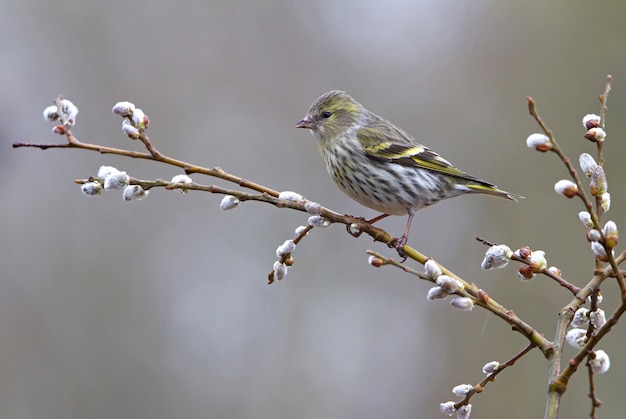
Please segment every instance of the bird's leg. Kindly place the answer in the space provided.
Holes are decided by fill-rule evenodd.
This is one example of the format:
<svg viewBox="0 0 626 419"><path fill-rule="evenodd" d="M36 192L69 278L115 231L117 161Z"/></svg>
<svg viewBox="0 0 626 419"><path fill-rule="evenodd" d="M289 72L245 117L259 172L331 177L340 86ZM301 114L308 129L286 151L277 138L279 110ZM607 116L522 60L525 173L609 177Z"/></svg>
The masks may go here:
<svg viewBox="0 0 626 419"><path fill-rule="evenodd" d="M407 242L410 229L412 221L414 214L414 212L409 212L407 224L405 230L403 234L400 238L395 238L391 240L387 243L390 248L395 248L398 252L399 256L403 258L402 263L407 260L407 256L402 250L404 246Z"/></svg>
<svg viewBox="0 0 626 419"><path fill-rule="evenodd" d="M389 214L382 214L378 216L371 219L372 220L367 220L363 217L354 217L370 225L376 222L389 216ZM353 229L352 231L351 225L347 225L346 227L349 234L351 234L353 237L358 238L362 233L362 231L358 230L354 231Z"/></svg>

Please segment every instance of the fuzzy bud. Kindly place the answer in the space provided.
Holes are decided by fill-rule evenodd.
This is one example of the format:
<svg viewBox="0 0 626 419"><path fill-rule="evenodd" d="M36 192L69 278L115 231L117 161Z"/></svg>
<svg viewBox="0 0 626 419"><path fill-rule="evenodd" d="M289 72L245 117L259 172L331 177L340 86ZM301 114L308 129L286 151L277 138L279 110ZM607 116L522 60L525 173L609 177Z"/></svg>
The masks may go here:
<svg viewBox="0 0 626 419"><path fill-rule="evenodd" d="M321 213L322 207L319 203L315 202L307 201L304 206L306 212L307 211L309 214L314 215L320 215Z"/></svg>
<svg viewBox="0 0 626 419"><path fill-rule="evenodd" d="M447 415L452 416L456 411L455 402L451 401L449 401L444 403L440 403L440 412Z"/></svg>
<svg viewBox="0 0 626 419"><path fill-rule="evenodd" d="M597 242L591 242L591 248L595 255L603 262L608 262L608 259L606 251L604 247L601 243Z"/></svg>
<svg viewBox="0 0 626 419"><path fill-rule="evenodd" d="M148 190L144 190L140 185L129 185L124 188L123 192L122 197L124 201L140 200L148 196L149 192Z"/></svg>
<svg viewBox="0 0 626 419"><path fill-rule="evenodd" d="M429 258L425 263L424 266L425 274L428 278L432 279L436 279L438 276L442 274L442 272L439 266L433 259Z"/></svg>
<svg viewBox="0 0 626 419"><path fill-rule="evenodd" d="M545 152L551 150L552 146L549 137L544 134L534 133L527 137L526 143L527 147L532 148L536 150L541 152Z"/></svg>
<svg viewBox="0 0 626 419"><path fill-rule="evenodd" d="M85 195L89 197L99 196L103 188L101 183L96 181L93 182L87 182L81 185L81 192Z"/></svg>
<svg viewBox="0 0 626 419"><path fill-rule="evenodd" d="M292 240L286 240L285 242L276 249L276 256L280 258L287 255L291 253L295 250L296 246L295 242Z"/></svg>
<svg viewBox="0 0 626 419"><path fill-rule="evenodd" d="M288 267L284 264L279 262L280 261L275 261L273 267L274 278L278 281L280 281L286 277L288 271Z"/></svg>
<svg viewBox="0 0 626 419"><path fill-rule="evenodd" d="M51 105L44 109L43 114L43 116L46 121L53 122L57 120L59 116L57 112L58 112L58 109L56 105Z"/></svg>
<svg viewBox="0 0 626 419"><path fill-rule="evenodd" d="M129 184L130 178L125 171L118 171L116 172L112 172L106 176L105 175L104 182L104 186L103 184L105 190L120 190L125 188Z"/></svg>
<svg viewBox="0 0 626 419"><path fill-rule="evenodd" d="M607 221L604 227L603 226L603 231L605 239L605 245L609 248L613 248L617 246L618 242L618 232L617 227L615 222L611 221Z"/></svg>
<svg viewBox="0 0 626 419"><path fill-rule="evenodd" d="M145 129L148 127L149 121L148 117L145 114L140 108L135 108L133 112L131 117L133 125L138 128L141 129Z"/></svg>
<svg viewBox="0 0 626 419"><path fill-rule="evenodd" d="M184 185L192 183L192 180L188 175L184 174L178 174L180 175L176 175L172 178L170 182L171 184L180 185ZM178 191L184 194L188 194L189 191L190 190L184 187L179 187Z"/></svg>
<svg viewBox="0 0 626 419"><path fill-rule="evenodd" d="M533 271L532 267L529 265L523 265L518 269L517 274L518 272L518 278L523 281L526 281L531 280L535 277L535 273Z"/></svg>
<svg viewBox="0 0 626 419"><path fill-rule="evenodd" d="M609 211L610 207L611 201L610 193L606 192L601 195L601 206L604 211L605 212Z"/></svg>
<svg viewBox="0 0 626 419"><path fill-rule="evenodd" d="M171 179L170 183L175 184L188 184L192 183L192 180L188 175L184 174L179 174L175 176Z"/></svg>
<svg viewBox="0 0 626 419"><path fill-rule="evenodd" d="M513 254L512 250L508 246L504 245L496 245L492 246L486 251L485 256L481 264L481 268L487 270L491 269L504 268L509 262Z"/></svg>
<svg viewBox="0 0 626 419"><path fill-rule="evenodd" d="M593 222L590 213L586 211L580 211L578 215L579 219L583 224L585 227L589 228L593 228Z"/></svg>
<svg viewBox="0 0 626 419"><path fill-rule="evenodd" d="M569 330L566 334L565 341L571 346L579 349L585 346L586 340L586 330L578 328L574 328Z"/></svg>
<svg viewBox="0 0 626 419"><path fill-rule="evenodd" d="M606 316L604 310L601 309L597 309L597 310L589 313L589 318L592 325L597 329L601 328L606 322Z"/></svg>
<svg viewBox="0 0 626 419"><path fill-rule="evenodd" d="M306 229L308 227L304 226L298 226L295 230L295 235L296 237L301 235ZM309 232L305 233L308 234L308 233Z"/></svg>
<svg viewBox="0 0 626 419"><path fill-rule="evenodd" d="M545 252L540 250L536 250L538 251L533 251L529 259L531 268L534 273L539 273L543 271L547 266L547 261L545 257Z"/></svg>
<svg viewBox="0 0 626 419"><path fill-rule="evenodd" d="M583 127L588 130L592 128L598 127L601 119L599 115L593 114L588 114L583 117L582 122Z"/></svg>
<svg viewBox="0 0 626 419"><path fill-rule="evenodd" d="M460 406L457 410L457 419L469 419L471 413L472 405L470 404L465 404L467 405Z"/></svg>
<svg viewBox="0 0 626 419"><path fill-rule="evenodd" d="M64 99L60 103L60 109L63 114L65 118L65 124L71 126L75 125L77 115L79 112L79 110L70 100Z"/></svg>
<svg viewBox="0 0 626 419"><path fill-rule="evenodd" d="M586 236L588 241L591 242L599 242L602 237L600 231L599 231L595 229L591 229L587 231Z"/></svg>
<svg viewBox="0 0 626 419"><path fill-rule="evenodd" d="M468 297L459 297L451 300L450 303L452 306L462 311L471 311L474 307L474 303L472 299Z"/></svg>
<svg viewBox="0 0 626 419"><path fill-rule="evenodd" d="M610 367L610 360L608 356L605 351L601 350L597 350L593 353L595 357L588 362L593 372L597 374L602 374L608 371Z"/></svg>
<svg viewBox="0 0 626 419"><path fill-rule="evenodd" d="M122 132L130 138L134 140L138 139L140 138L140 134L139 129L132 124L128 119L124 119L122 125Z"/></svg>
<svg viewBox="0 0 626 419"><path fill-rule="evenodd" d="M443 299L447 297L449 295L445 290L438 286L430 288L427 294L427 300L432 301L438 299Z"/></svg>
<svg viewBox="0 0 626 419"><path fill-rule="evenodd" d="M436 284L443 289L448 293L453 293L459 290L465 289L463 283L458 280L447 275L439 275L436 279Z"/></svg>
<svg viewBox="0 0 626 419"><path fill-rule="evenodd" d="M239 206L241 202L238 198L232 195L225 195L221 201L220 206L220 210L222 211L226 211L231 210Z"/></svg>
<svg viewBox="0 0 626 419"><path fill-rule="evenodd" d="M579 308L575 313L571 323L572 328L581 328L586 326L589 322L589 311L588 309L583 307L584 308Z"/></svg>
<svg viewBox="0 0 626 419"><path fill-rule="evenodd" d="M123 101L115 104L113 108L112 107L112 112L123 117L131 117L135 110L135 105L132 103L127 101Z"/></svg>
<svg viewBox="0 0 626 419"><path fill-rule="evenodd" d="M289 191L283 191L279 193L278 199L279 199L291 202L298 203L303 203L301 202L305 200L304 199L301 195L295 192Z"/></svg>
<svg viewBox="0 0 626 419"><path fill-rule="evenodd" d="M114 167L113 166L109 166L101 165L99 169L97 175L97 177L103 180L108 176L115 173L119 173L120 171Z"/></svg>
<svg viewBox="0 0 626 419"><path fill-rule="evenodd" d="M590 154L586 153L582 153L579 158L579 164L583 173L588 177L591 177L593 173L598 166L595 160Z"/></svg>
<svg viewBox="0 0 626 419"><path fill-rule="evenodd" d="M474 386L470 384L461 384L456 386L452 389L452 393L457 396L459 397L463 397L470 393L470 391L474 390Z"/></svg>
<svg viewBox="0 0 626 419"><path fill-rule="evenodd" d="M527 246L523 246L516 250L515 254L520 257L524 259L528 259L530 256L532 252L532 250Z"/></svg>
<svg viewBox="0 0 626 419"><path fill-rule="evenodd" d="M308 218L308 224L314 227L323 228L329 227L332 223L327 219L318 215L314 215Z"/></svg>
<svg viewBox="0 0 626 419"><path fill-rule="evenodd" d="M385 264L383 260L376 256L372 255L371 254L368 258L368 263L372 266L377 267L377 268L382 266Z"/></svg>
<svg viewBox="0 0 626 419"><path fill-rule="evenodd" d="M591 178L590 189L592 196L600 196L605 193L608 189L608 185L606 179L605 173L602 166L597 166L593 173Z"/></svg>
<svg viewBox="0 0 626 419"><path fill-rule="evenodd" d="M577 185L573 182L568 180L560 180L554 185L554 189L556 193L563 195L569 198L575 197L578 193Z"/></svg>
<svg viewBox="0 0 626 419"><path fill-rule="evenodd" d="M606 137L606 133L602 128L596 127L588 130L584 136L587 139L592 142L602 142L604 141Z"/></svg>
<svg viewBox="0 0 626 419"><path fill-rule="evenodd" d="M483 366L482 371L485 374L491 374L498 371L500 365L498 361L491 361L489 362Z"/></svg>

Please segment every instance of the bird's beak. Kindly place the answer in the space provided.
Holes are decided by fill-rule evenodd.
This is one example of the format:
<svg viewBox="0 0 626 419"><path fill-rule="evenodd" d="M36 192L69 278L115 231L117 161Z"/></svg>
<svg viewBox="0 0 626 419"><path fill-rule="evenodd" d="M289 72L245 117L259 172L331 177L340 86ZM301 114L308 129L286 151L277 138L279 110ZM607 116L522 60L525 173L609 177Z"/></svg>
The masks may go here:
<svg viewBox="0 0 626 419"><path fill-rule="evenodd" d="M310 119L309 117L305 117L305 118L298 122L294 127L297 128L303 128L313 130L317 128L317 124Z"/></svg>

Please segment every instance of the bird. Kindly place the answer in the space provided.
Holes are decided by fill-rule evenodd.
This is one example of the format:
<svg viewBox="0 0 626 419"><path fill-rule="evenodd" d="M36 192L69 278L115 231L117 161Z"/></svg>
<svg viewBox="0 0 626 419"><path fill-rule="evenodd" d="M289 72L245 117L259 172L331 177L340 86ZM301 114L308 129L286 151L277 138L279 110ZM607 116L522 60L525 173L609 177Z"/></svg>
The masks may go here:
<svg viewBox="0 0 626 419"><path fill-rule="evenodd" d="M387 120L368 110L345 91L333 90L324 94L312 103L305 116L294 127L310 130L317 143L318 148L330 177L341 191L357 202L382 214L365 222L372 224L390 215L409 216L402 237L392 239L387 245L395 247L402 256L402 249L407 241L414 216L417 211L445 199L467 194L484 194L516 201L524 197L503 190L491 183L459 170L438 154L415 140L412 136Z"/></svg>

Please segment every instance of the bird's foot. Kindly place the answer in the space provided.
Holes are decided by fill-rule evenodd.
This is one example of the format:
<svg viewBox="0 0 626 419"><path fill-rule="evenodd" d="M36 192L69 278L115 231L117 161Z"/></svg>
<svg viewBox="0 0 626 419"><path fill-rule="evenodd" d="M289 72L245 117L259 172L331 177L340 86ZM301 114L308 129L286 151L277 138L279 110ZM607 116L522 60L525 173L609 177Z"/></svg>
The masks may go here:
<svg viewBox="0 0 626 419"><path fill-rule="evenodd" d="M395 248L401 258L403 258L400 263L404 263L407 260L408 256L404 253L403 248L407 241L407 237L403 236L399 238L394 238L387 243L387 245L391 248Z"/></svg>

